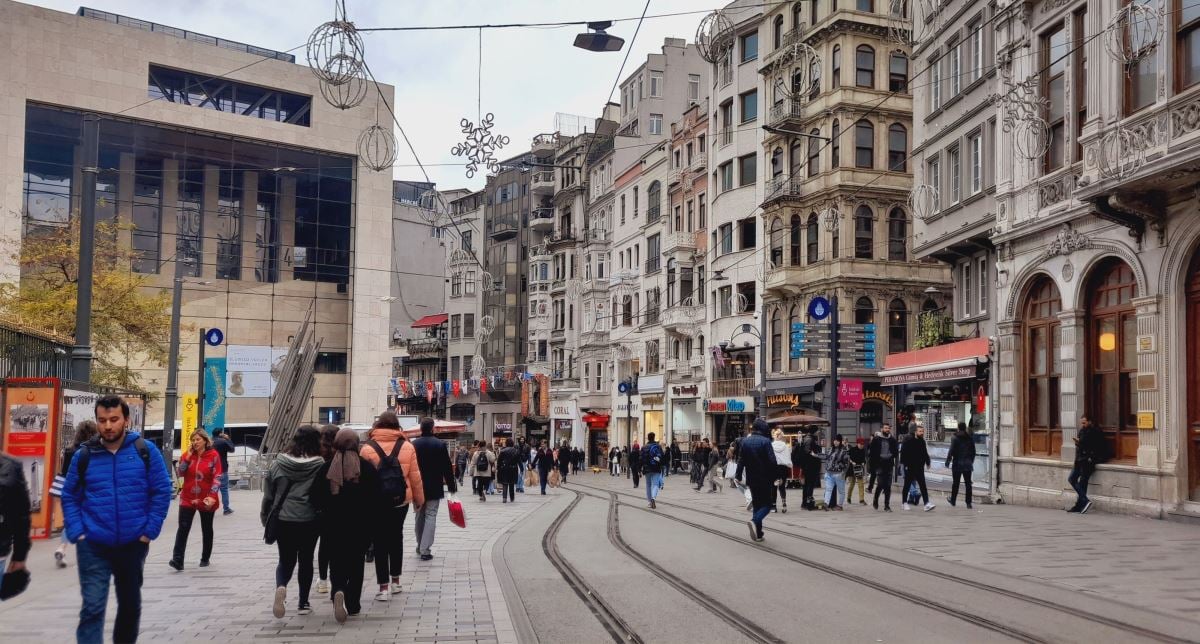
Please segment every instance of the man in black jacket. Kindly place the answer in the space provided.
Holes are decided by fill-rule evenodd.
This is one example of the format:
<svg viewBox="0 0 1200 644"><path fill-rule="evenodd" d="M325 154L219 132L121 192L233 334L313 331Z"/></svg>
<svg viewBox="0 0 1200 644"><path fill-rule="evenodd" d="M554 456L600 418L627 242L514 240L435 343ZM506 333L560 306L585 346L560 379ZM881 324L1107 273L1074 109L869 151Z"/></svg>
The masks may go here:
<svg viewBox="0 0 1200 644"><path fill-rule="evenodd" d="M443 485L453 494L457 492L457 486L446 443L432 434L436 423L433 418L425 417L420 424L421 436L411 441L412 445L416 452L418 467L422 476L423 490L426 501L423 507L416 513L415 530L418 546L417 550L422 560L432 560L431 548L434 540L437 515L441 499L445 496Z"/></svg>
<svg viewBox="0 0 1200 644"><path fill-rule="evenodd" d="M931 466L931 461L926 443L924 438L925 428L923 424L918 422L914 433L910 434L903 444L901 451L901 460L904 467L904 479L901 491L905 496L903 506L905 510L911 509L907 501L907 495L910 485L915 482L919 488L925 512L933 510L935 506L929 499L924 470Z"/></svg>
<svg viewBox="0 0 1200 644"><path fill-rule="evenodd" d="M751 493L752 517L748 522L751 539L759 543L763 538L762 520L770 513L775 497L775 481L777 473L777 463L769 434L769 428L765 419L759 418L754 422L753 432L741 441L739 458L735 478L741 480L744 472L746 481Z"/></svg>
<svg viewBox="0 0 1200 644"><path fill-rule="evenodd" d="M973 466L976 454L973 438L967 429L967 424L959 421L957 431L952 439L944 465L952 470L953 481L949 503L953 508L956 503L961 478L965 483L965 500L967 509L971 509L973 499L972 480Z"/></svg>
<svg viewBox="0 0 1200 644"><path fill-rule="evenodd" d="M220 483L221 505L223 509L223 514L228 515L233 513L229 500L229 463L228 458L230 454L234 453L235 447L231 441L228 433L224 431L219 431L216 435L213 441L213 447L218 453L220 457L222 468L222 473L220 477Z"/></svg>
<svg viewBox="0 0 1200 644"><path fill-rule="evenodd" d="M1080 420L1080 428L1078 434L1074 439L1076 450L1074 466L1069 475L1068 481L1077 494L1077 500L1075 504L1068 512L1086 513L1093 505L1087 495L1087 490L1090 479L1098 464L1106 461L1107 449L1107 444L1102 432L1092 423L1088 417L1084 416Z"/></svg>
<svg viewBox="0 0 1200 644"><path fill-rule="evenodd" d="M895 437L891 435L891 426L884 423L880 434L873 438L868 449L868 462L875 483L873 505L875 509L879 510L879 497L882 492L884 496L884 512L891 512L890 501L895 463L898 453L898 445Z"/></svg>
<svg viewBox="0 0 1200 644"><path fill-rule="evenodd" d="M29 492L21 462L0 453L0 577L7 572L26 571L25 561L31 546L30 529L30 518L31 506Z"/></svg>

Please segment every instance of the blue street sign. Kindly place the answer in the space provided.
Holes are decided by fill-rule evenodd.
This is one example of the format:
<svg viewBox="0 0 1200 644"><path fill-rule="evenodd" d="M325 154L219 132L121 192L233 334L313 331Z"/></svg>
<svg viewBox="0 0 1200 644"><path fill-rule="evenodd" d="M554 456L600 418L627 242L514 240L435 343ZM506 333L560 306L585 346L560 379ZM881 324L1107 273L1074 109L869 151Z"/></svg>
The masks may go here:
<svg viewBox="0 0 1200 644"><path fill-rule="evenodd" d="M205 336L205 340L208 345L215 347L221 345L224 339L223 332L217 328L212 328L207 330Z"/></svg>
<svg viewBox="0 0 1200 644"><path fill-rule="evenodd" d="M797 323L792 323L791 327L793 332L803 332L805 328L805 323L795 322Z"/></svg>
<svg viewBox="0 0 1200 644"><path fill-rule="evenodd" d="M829 300L821 296L816 296L810 302L808 308L808 313L810 317L818 321L823 320L831 313Z"/></svg>

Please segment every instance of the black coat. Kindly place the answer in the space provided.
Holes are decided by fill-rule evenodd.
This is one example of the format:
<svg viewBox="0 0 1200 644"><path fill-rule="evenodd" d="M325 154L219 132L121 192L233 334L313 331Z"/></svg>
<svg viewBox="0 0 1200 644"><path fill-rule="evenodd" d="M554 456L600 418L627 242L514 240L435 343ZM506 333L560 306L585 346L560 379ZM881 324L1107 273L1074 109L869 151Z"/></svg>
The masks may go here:
<svg viewBox="0 0 1200 644"><path fill-rule="evenodd" d="M382 501L377 470L370 462L359 456L360 475L358 482L347 482L342 485L337 495L333 496L327 476L332 462L323 463L310 489L310 500L320 513L323 534L328 535L331 542L342 546L365 550L378 518Z"/></svg>
<svg viewBox="0 0 1200 644"><path fill-rule="evenodd" d="M456 481L451 463L447 446L444 441L431 435L423 436L410 440L416 453L418 466L422 477L424 495L427 500L438 500L444 498L443 483L452 494L457 491Z"/></svg>
<svg viewBox="0 0 1200 644"><path fill-rule="evenodd" d="M972 471L976 453L975 445L969 433L963 432L956 432L951 441L944 466L951 468L955 471Z"/></svg>
<svg viewBox="0 0 1200 644"><path fill-rule="evenodd" d="M925 439L917 437L915 434L910 434L908 438L904 441L901 451L901 462L906 468L918 470L922 470L931 463Z"/></svg>
<svg viewBox="0 0 1200 644"><path fill-rule="evenodd" d="M1108 453L1108 446L1101 430L1094 425L1079 430L1076 448L1075 464L1090 472L1094 470L1097 464L1106 462Z"/></svg>
<svg viewBox="0 0 1200 644"><path fill-rule="evenodd" d="M554 469L553 454L551 450L543 447L535 452L534 457L533 466L537 468L541 476L548 476L549 472Z"/></svg>
<svg viewBox="0 0 1200 644"><path fill-rule="evenodd" d="M22 464L16 459L0 454L0 558L11 553L13 561L24 562L31 547L30 530L31 526L30 509L31 505L29 493Z"/></svg>
<svg viewBox="0 0 1200 644"><path fill-rule="evenodd" d="M497 482L503 484L516 485L519 474L519 468L521 460L521 455L516 447L506 447L500 451L497 462Z"/></svg>
<svg viewBox="0 0 1200 644"><path fill-rule="evenodd" d="M632 472L637 473L641 471L641 449L639 446L638 449L631 449L628 455L628 465L631 471Z"/></svg>
<svg viewBox="0 0 1200 644"><path fill-rule="evenodd" d="M883 466L891 466L895 463L899 450L897 441L894 435L885 436L874 436L868 448L868 465L873 470ZM891 456L886 462L881 462L880 456L882 443L885 441L889 444Z"/></svg>
<svg viewBox="0 0 1200 644"><path fill-rule="evenodd" d="M770 438L756 433L745 438L741 443L736 478L741 478L744 472L747 485L751 492L753 507L758 508L771 505L774 500L775 489L774 482L778 474L777 463Z"/></svg>

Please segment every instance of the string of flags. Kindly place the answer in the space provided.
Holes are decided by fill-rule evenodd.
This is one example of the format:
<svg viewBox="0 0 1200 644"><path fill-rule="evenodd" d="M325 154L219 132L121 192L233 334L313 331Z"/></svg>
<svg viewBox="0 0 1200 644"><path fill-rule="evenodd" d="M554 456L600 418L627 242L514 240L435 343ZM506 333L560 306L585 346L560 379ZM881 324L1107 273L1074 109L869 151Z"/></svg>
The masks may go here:
<svg viewBox="0 0 1200 644"><path fill-rule="evenodd" d="M400 398L423 397L431 402L435 398L459 397L476 393L487 393L489 389L498 388L506 384L530 382L536 381L537 375L527 372L508 372L488 375L481 378L473 378L436 381L426 381L409 378L389 378L389 385L391 392Z"/></svg>

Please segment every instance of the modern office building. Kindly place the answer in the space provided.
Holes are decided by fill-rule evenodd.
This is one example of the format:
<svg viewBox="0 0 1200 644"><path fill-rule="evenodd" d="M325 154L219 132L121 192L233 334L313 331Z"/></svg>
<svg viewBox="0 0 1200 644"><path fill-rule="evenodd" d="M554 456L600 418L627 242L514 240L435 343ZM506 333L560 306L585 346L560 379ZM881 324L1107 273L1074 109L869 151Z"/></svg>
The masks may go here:
<svg viewBox="0 0 1200 644"><path fill-rule="evenodd" d="M481 355L481 337L477 332L482 322L484 297L487 290L496 286L496 280L477 271L468 270L461 274L449 274L445 280L446 312L450 326L447 354L447 379L459 381L462 393L451 400L447 410L447 419L467 422L469 436L459 437L468 439L481 434L481 424L477 419L477 408L481 394L473 387L463 387L461 383L478 377L471 371L475 356ZM488 238L485 231L486 190L465 194L449 201L450 220L444 227L444 263L448 263L455 250L464 250L482 259L486 258ZM490 278L491 286L486 283Z"/></svg>
<svg viewBox="0 0 1200 644"><path fill-rule="evenodd" d="M291 55L91 9L69 14L4 0L0 4L0 38L11 55L1 75L6 90L0 98L0 238L21 241L44 227L66 226L78 215L81 197L82 139L87 114L99 117L98 217L128 224L121 240L138 253L130 269L147 276L150 288L171 289L177 261L184 261L183 323L188 327L221 328L226 342L206 355L228 358L230 375L241 371L242 386L228 387L226 422L265 422L269 412L272 364L249 358L283 351L311 308L321 346L313 397L305 420L368 420L384 406L389 366L389 303L392 281L392 179L389 172L373 172L358 163L357 139L376 119L378 108L374 92L361 106L342 112L323 101L316 77ZM179 390L195 391L198 338L185 337L180 356ZM124 364L142 374L142 383L151 393L164 393L166 369L129 354ZM8 263L3 279L17 281L19 269ZM150 405L149 422L162 418L162 405ZM381 85L382 95L392 101L393 88Z"/></svg>

